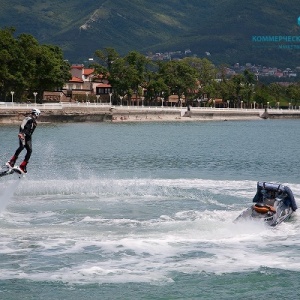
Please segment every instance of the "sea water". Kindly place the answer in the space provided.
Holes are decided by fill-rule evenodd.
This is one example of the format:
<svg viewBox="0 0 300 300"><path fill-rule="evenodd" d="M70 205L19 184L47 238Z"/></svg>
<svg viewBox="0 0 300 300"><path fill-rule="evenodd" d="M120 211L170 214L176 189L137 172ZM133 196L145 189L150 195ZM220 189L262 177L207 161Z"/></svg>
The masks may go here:
<svg viewBox="0 0 300 300"><path fill-rule="evenodd" d="M300 160L300 120L261 120L257 121L147 123L95 123L39 125L33 137L33 152L26 177L19 180L12 176L0 177L0 299L244 299L270 298L275 299L299 299L300 271L300 219L297 211L290 221L271 228L261 223L246 222L234 223L235 218L250 205L256 190L257 180L282 183L290 186L300 206L300 184L299 180ZM1 147L0 155L2 164L13 154L17 145L17 126L2 126L0 130Z"/></svg>

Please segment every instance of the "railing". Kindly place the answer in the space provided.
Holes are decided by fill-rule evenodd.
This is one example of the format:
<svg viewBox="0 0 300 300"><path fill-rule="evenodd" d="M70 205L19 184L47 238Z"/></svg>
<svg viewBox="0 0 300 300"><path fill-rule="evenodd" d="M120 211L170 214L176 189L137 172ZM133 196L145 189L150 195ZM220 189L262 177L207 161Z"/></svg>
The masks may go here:
<svg viewBox="0 0 300 300"><path fill-rule="evenodd" d="M29 103L5 102L0 102L0 110L7 109L32 109L34 106L42 110L45 109L62 109L65 107L70 107L74 108L79 107L83 107L112 108L110 107L122 110L155 110L183 111L187 111L187 107L177 107L167 106L138 106L116 105L110 105L110 103L102 103L90 102L80 103L82 102L74 103L67 102L53 103L45 103L41 104ZM261 108L225 108L203 107L190 107L191 111L227 111L239 111L252 112L254 111L261 112L265 110ZM291 107L290 109L270 108L266 111L271 112L280 112L284 111L285 113L289 111L299 111L300 107Z"/></svg>

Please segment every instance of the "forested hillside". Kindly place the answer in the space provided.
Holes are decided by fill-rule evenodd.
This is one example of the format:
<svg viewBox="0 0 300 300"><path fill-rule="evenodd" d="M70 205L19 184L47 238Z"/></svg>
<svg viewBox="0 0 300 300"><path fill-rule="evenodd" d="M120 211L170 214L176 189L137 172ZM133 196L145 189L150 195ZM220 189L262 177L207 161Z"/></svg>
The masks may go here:
<svg viewBox="0 0 300 300"><path fill-rule="evenodd" d="M280 49L278 43L259 44L254 42L252 36L279 35L285 35L300 36L300 27L297 22L299 12L300 0L292 1L284 0L250 1L228 0L167 0L163 1L153 0L98 0L94 1L68 0L63 1L57 0L29 0L25 2L20 0L0 0L0 28L15 26L17 35L24 32L31 34L41 43L48 43L57 45L62 48L66 59L73 63L81 62L92 56L97 49L102 49L106 47L113 47L121 54L125 54L132 50L136 50L142 53L172 51L190 49L192 54L202 57L210 53L209 59L216 63L227 63L232 64L236 62L291 67L300 65L300 50L296 47ZM292 45L300 46L298 41Z"/></svg>

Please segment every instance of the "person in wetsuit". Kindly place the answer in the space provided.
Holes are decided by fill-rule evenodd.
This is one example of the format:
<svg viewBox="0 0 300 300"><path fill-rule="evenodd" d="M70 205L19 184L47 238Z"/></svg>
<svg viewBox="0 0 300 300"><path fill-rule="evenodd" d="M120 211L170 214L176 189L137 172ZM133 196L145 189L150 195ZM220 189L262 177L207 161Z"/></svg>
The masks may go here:
<svg viewBox="0 0 300 300"><path fill-rule="evenodd" d="M19 146L15 153L12 157L6 164L8 167L13 168L17 160L19 155L23 150L25 148L27 152L23 161L19 166L20 170L24 173L28 173L26 167L31 156L32 150L32 140L31 138L34 131L37 125L37 124L36 120L40 114L41 113L39 109L34 108L33 110L32 108L31 114L25 117L20 126L19 131L18 137L19 139Z"/></svg>

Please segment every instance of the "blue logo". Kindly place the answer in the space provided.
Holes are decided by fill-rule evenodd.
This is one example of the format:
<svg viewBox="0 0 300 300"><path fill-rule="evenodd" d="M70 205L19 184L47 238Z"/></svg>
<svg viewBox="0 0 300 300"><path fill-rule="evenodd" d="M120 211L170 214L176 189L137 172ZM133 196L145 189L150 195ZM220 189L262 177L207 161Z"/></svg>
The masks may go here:
<svg viewBox="0 0 300 300"><path fill-rule="evenodd" d="M298 24L300 27L300 15L298 18Z"/></svg>

